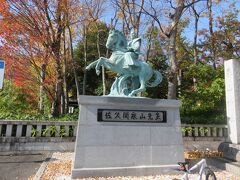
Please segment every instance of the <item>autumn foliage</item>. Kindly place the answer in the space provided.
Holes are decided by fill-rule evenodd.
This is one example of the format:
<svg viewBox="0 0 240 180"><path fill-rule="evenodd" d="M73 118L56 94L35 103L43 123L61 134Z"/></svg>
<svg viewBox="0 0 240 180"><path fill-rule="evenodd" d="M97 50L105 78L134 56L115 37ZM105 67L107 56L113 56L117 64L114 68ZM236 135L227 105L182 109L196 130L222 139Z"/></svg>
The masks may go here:
<svg viewBox="0 0 240 180"><path fill-rule="evenodd" d="M2 58L6 61L6 74L7 78L13 80L17 86L22 86L25 88L25 92L34 95L30 98L35 98L37 102L38 94L38 89L41 85L52 103L52 114L57 116L62 113L61 100L64 96L63 86L63 57L62 48L63 38L62 40L63 31L69 21L68 8L69 3L73 4L73 1L64 0L54 1L46 0L42 1L32 0L24 0L20 1L10 0L9 1L1 0L0 15L1 15L0 24L0 36L1 44L0 49Z"/></svg>

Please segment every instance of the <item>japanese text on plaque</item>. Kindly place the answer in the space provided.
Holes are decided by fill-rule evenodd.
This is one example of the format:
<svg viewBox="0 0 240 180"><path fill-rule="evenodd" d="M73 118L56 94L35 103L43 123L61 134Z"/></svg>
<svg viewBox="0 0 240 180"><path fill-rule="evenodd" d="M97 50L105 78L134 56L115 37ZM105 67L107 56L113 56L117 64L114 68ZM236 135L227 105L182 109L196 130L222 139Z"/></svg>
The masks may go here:
<svg viewBox="0 0 240 180"><path fill-rule="evenodd" d="M166 122L166 111L157 111L139 110L122 110L104 109L98 109L98 121L115 121L134 122Z"/></svg>

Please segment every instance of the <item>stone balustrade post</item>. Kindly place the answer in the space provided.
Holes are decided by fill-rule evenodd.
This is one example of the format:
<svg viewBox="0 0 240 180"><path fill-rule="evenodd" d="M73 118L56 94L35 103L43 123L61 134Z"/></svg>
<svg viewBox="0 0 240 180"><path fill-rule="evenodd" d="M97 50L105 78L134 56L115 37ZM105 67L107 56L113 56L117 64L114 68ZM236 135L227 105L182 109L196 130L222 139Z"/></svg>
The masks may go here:
<svg viewBox="0 0 240 180"><path fill-rule="evenodd" d="M56 132L55 137L60 137L60 126L58 124L56 127Z"/></svg>
<svg viewBox="0 0 240 180"><path fill-rule="evenodd" d="M24 127L20 124L21 125L17 125L16 137L21 137L22 135L22 127Z"/></svg>
<svg viewBox="0 0 240 180"><path fill-rule="evenodd" d="M74 126L73 130L74 128L74 131L73 136L76 137L77 131L77 126Z"/></svg>
<svg viewBox="0 0 240 180"><path fill-rule="evenodd" d="M204 127L200 127L200 136L203 137L205 136L205 128Z"/></svg>
<svg viewBox="0 0 240 180"><path fill-rule="evenodd" d="M41 137L42 131L42 124L38 125L37 126L37 132L36 137Z"/></svg>
<svg viewBox="0 0 240 180"><path fill-rule="evenodd" d="M216 127L212 127L212 135L213 137L217 137L217 128Z"/></svg>
<svg viewBox="0 0 240 180"><path fill-rule="evenodd" d="M46 129L47 133L46 131L46 137L50 137L51 135L50 136L51 126L49 124L47 127L46 125Z"/></svg>
<svg viewBox="0 0 240 180"><path fill-rule="evenodd" d="M198 127L194 127L194 136L197 137L199 136Z"/></svg>
<svg viewBox="0 0 240 180"><path fill-rule="evenodd" d="M12 129L13 125L12 124L8 124L7 126L6 133L6 137L11 137L12 133Z"/></svg>
<svg viewBox="0 0 240 180"><path fill-rule="evenodd" d="M27 137L31 137L32 129L32 125L27 125L26 136Z"/></svg>
<svg viewBox="0 0 240 180"><path fill-rule="evenodd" d="M219 127L218 130L218 135L219 137L223 137L223 128Z"/></svg>
<svg viewBox="0 0 240 180"><path fill-rule="evenodd" d="M69 137L69 126L67 125L65 125L64 129L65 127L65 130L66 136Z"/></svg>
<svg viewBox="0 0 240 180"><path fill-rule="evenodd" d="M207 127L207 137L210 137L211 135L211 128L209 127Z"/></svg>

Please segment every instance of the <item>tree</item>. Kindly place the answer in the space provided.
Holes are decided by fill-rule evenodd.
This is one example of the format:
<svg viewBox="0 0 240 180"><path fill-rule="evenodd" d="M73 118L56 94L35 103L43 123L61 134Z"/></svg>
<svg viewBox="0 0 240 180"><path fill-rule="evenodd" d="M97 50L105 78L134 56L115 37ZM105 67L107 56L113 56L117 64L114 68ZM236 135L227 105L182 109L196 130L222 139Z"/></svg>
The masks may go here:
<svg viewBox="0 0 240 180"><path fill-rule="evenodd" d="M177 81L178 67L179 63L176 57L176 40L178 29L178 25L184 11L186 9L193 5L193 4L198 2L200 1L196 1L189 3L186 1L182 0L172 1L170 0L168 5L170 9L168 11L168 20L166 20L171 22L167 25L163 25L163 22L158 11L157 12L157 8L159 4L154 4L154 2L150 0L150 6L149 10L143 8L143 12L154 19L158 25L160 33L161 33L167 44L167 53L169 61L170 67L169 66L168 81L168 98L171 99L176 99L177 95ZM167 4L162 5L167 7ZM166 7L162 7L161 10L162 10Z"/></svg>
<svg viewBox="0 0 240 180"><path fill-rule="evenodd" d="M147 43L147 51L145 57L147 58L145 58L148 63L152 65L153 69L154 69L161 72L162 75L163 73L163 80L159 85L155 87L147 88L145 95L148 97L155 98L159 98L163 99L167 98L167 77L166 79L168 65L167 62L167 58L165 54L163 48L162 50L161 38L159 34L159 29L152 24L153 25L149 27L145 35L145 38L148 39Z"/></svg>
<svg viewBox="0 0 240 180"><path fill-rule="evenodd" d="M223 66L219 66L214 71L212 65L206 64L193 64L189 66L188 70L184 72L183 76L183 80L182 91L180 99L181 99L183 103L181 109L182 121L186 123L200 123L198 124L207 123L213 123L222 124L226 123L225 102L225 97L224 74L224 70ZM189 81L193 76L197 79L195 88L191 81Z"/></svg>
<svg viewBox="0 0 240 180"><path fill-rule="evenodd" d="M90 64L88 63L99 58L99 54L100 52L100 56L105 56L107 51L105 44L107 40L109 30L106 24L102 22L96 22L96 24L94 23L89 24L87 33L86 35L88 39L87 48L88 49L86 63ZM80 81L83 82L84 74L85 61L84 58L85 54L84 50L85 38L83 37L78 43L75 49L74 50L74 58L77 63L78 71L79 73L80 71ZM88 78L86 82L86 94L97 95L101 95L102 93L102 89L101 82L97 76L88 76ZM97 44L96 44L98 37L101 41L99 43L99 49L97 48ZM81 88L79 93L83 93L83 89ZM89 72L94 74L96 73L92 70ZM108 81L107 79L106 81L106 85L109 86ZM107 72L106 77L107 78L108 77L108 73ZM71 87L74 88L76 87Z"/></svg>
<svg viewBox="0 0 240 180"><path fill-rule="evenodd" d="M191 7L193 15L194 15L194 34L193 49L194 63L197 64L199 58L198 57L197 39L198 37L198 27L200 16L203 11L204 10L202 10L198 12L198 9L197 11L195 3L191 6ZM192 0L192 2L196 2L194 1L196 0Z"/></svg>
<svg viewBox="0 0 240 180"><path fill-rule="evenodd" d="M88 56L88 40L87 33L88 35L89 26L90 26L94 25L97 29L98 27L98 23L104 9L104 7L105 1L101 0L83 0L82 3L82 7L84 10L84 14L82 15L86 18L85 19L82 23L83 24L82 35L84 39L84 69L83 88L83 94L86 94L86 90L87 72L85 69L86 69ZM103 66L102 69L102 77L103 91L104 96L105 94L105 72ZM98 54L100 57L99 39L100 38L97 38L96 48L98 49ZM98 36L97 37L99 37L100 30L97 31Z"/></svg>
<svg viewBox="0 0 240 180"><path fill-rule="evenodd" d="M215 70L216 68L216 56L215 41L216 40L214 36L213 25L213 21L212 6L213 3L212 0L207 0L208 15L209 21L209 29L210 35L212 38L210 40L209 45L211 46L210 51L210 57L213 63L213 66Z"/></svg>
<svg viewBox="0 0 240 180"><path fill-rule="evenodd" d="M139 35L139 33L141 21L142 14L145 1L146 0L141 0L139 4L134 0L120 0L115 2L117 7L119 8L119 11L118 15L122 20L122 31L126 34L128 34L129 33L131 28L133 28L137 36Z"/></svg>
<svg viewBox="0 0 240 180"><path fill-rule="evenodd" d="M40 78L42 73L41 66L49 70L49 60L51 60L51 64L54 68L54 72L45 72L52 75L53 79L50 83L55 83L55 88L48 89L49 94L52 101L52 115L57 116L64 112L65 105L64 104L63 77L63 72L62 68L63 60L61 50L63 32L66 26L66 22L64 18L66 13L65 8L66 0L62 0L54 2L49 0L39 1L33 0L29 1L25 0L21 1L15 1L11 0L7 1L3 1L5 8L1 10L2 18L1 22L9 32L8 36L2 31L1 35L4 40L4 48L10 48L14 49L14 56L19 58L19 53L21 53L21 57L26 63L30 63L33 68L38 74ZM42 50L40 64L37 63L34 59L35 57L41 55L36 50ZM18 41L14 41L15 37ZM46 89L47 85L43 88ZM42 81L38 81L39 84Z"/></svg>
<svg viewBox="0 0 240 180"><path fill-rule="evenodd" d="M239 48L239 44L240 38L239 40L240 33L238 16L239 10L236 8L234 3L232 4L231 4L229 8L234 10L230 12L226 12L223 16L217 16L213 21L215 26L211 27L215 29L211 34L210 30L203 29L199 31L199 34L201 38L200 41L202 56L202 61L205 61L212 64L215 69L218 65L223 63L223 59L239 58L240 57ZM214 53L214 63L212 58Z"/></svg>

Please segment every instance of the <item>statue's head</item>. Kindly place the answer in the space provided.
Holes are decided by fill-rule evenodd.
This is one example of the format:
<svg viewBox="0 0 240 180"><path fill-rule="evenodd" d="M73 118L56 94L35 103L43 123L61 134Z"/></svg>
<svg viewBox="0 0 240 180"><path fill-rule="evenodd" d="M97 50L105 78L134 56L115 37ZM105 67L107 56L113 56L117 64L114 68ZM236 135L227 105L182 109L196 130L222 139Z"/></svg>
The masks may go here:
<svg viewBox="0 0 240 180"><path fill-rule="evenodd" d="M106 47L111 50L115 47L117 39L117 35L116 30L110 30L109 33L108 38L106 43Z"/></svg>
<svg viewBox="0 0 240 180"><path fill-rule="evenodd" d="M132 39L136 38L136 34L133 28L130 30L130 32L129 36L130 40L134 40Z"/></svg>
<svg viewBox="0 0 240 180"><path fill-rule="evenodd" d="M118 48L126 48L127 44L126 38L125 37L123 33L117 30L111 30L110 29L108 38L107 40L106 47L111 50L118 50Z"/></svg>

